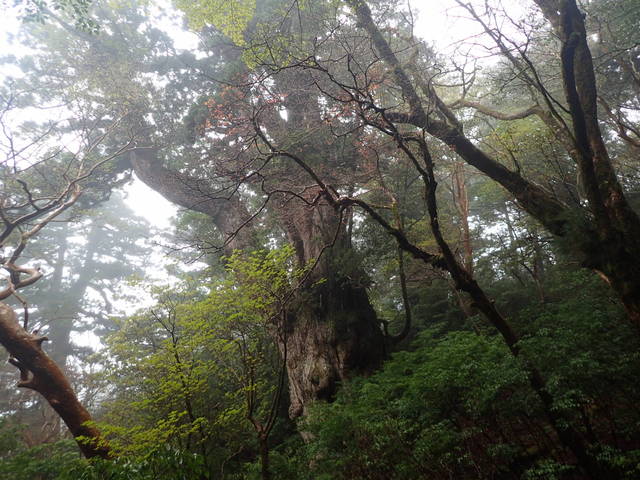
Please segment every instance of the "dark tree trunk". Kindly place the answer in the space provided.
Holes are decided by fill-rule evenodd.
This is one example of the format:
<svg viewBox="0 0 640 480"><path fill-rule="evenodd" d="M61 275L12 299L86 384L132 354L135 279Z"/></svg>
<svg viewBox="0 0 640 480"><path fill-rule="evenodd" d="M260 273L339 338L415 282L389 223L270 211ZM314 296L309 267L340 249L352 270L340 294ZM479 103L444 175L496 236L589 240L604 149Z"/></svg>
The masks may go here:
<svg viewBox="0 0 640 480"><path fill-rule="evenodd" d="M260 438L259 442L259 446L261 467L261 476L262 480L271 480L272 477L270 467L270 453L267 438Z"/></svg>
<svg viewBox="0 0 640 480"><path fill-rule="evenodd" d="M305 415L311 403L317 400L332 401L340 383L355 375L370 373L380 366L384 349L383 337L377 323L376 316L365 290L334 278L310 287L300 294L292 309L286 327L287 357L287 368L290 396L290 417L294 418Z"/></svg>
<svg viewBox="0 0 640 480"><path fill-rule="evenodd" d="M367 282L351 247L346 220L330 205L323 201L305 203L299 199L285 197L277 210L290 242L294 246L300 265L315 264L314 268L290 308L285 329L285 336L287 344L287 368L290 396L290 416L294 418L305 415L310 404L316 400L332 401L340 383L355 375L371 373L380 366L384 353L384 337L374 310L371 306L365 286ZM305 193L309 201L318 195L319 189L310 189Z"/></svg>

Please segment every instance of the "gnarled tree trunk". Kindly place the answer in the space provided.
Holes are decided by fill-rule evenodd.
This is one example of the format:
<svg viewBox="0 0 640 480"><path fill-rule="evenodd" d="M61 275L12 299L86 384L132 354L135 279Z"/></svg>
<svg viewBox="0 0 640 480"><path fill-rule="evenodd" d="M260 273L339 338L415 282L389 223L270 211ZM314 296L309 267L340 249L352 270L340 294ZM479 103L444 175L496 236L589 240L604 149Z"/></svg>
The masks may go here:
<svg viewBox="0 0 640 480"><path fill-rule="evenodd" d="M350 285L346 280L342 284L339 279L330 279L322 283L308 288L298 296L293 313L288 315L288 322L286 326L287 358L287 370L290 394L290 416L294 418L305 415L310 404L317 400L332 401L340 383L355 375L370 373L380 366L384 349L383 337L377 323L376 315L363 288Z"/></svg>
<svg viewBox="0 0 640 480"><path fill-rule="evenodd" d="M317 400L331 401L336 393L338 385L354 375L370 373L380 366L384 353L384 338L374 310L370 303L365 286L366 282L352 251L345 222L339 213L323 200L312 205L297 199L288 198L283 204L289 207L278 209L289 240L294 245L300 265L316 262L312 272L290 307L285 328L285 335L290 396L290 416L294 418L305 415L310 404ZM316 188L306 192L309 201L319 192Z"/></svg>

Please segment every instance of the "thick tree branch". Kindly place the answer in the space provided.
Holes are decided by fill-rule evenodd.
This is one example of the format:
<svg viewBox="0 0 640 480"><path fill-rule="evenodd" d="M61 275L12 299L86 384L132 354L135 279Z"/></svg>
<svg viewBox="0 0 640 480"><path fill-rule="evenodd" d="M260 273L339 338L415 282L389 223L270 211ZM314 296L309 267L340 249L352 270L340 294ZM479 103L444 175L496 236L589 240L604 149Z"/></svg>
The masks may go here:
<svg viewBox="0 0 640 480"><path fill-rule="evenodd" d="M238 197L238 191L226 192L216 191L212 185L206 180L195 178L179 172L171 170L163 166L155 148L138 148L131 153L131 161L134 171L140 180L159 193L171 202L186 209L199 212L207 215L225 238L228 251L245 248L252 245L252 232L247 224L251 216Z"/></svg>
<svg viewBox="0 0 640 480"><path fill-rule="evenodd" d="M20 370L21 379L18 386L35 390L44 397L51 406L60 416L76 439L81 450L87 458L96 457L109 458L109 450L98 429L91 424L92 419L87 410L80 403L65 375L55 362L44 352L41 345L47 338L30 334L19 325L15 312L7 305L0 302L0 342L8 351L11 356L10 362Z"/></svg>
<svg viewBox="0 0 640 480"><path fill-rule="evenodd" d="M540 115L542 108L538 105L534 105L523 110L510 113L502 112L476 101L472 101L463 98L449 104L449 108L472 108L481 113L496 119L505 121L523 119L535 115Z"/></svg>

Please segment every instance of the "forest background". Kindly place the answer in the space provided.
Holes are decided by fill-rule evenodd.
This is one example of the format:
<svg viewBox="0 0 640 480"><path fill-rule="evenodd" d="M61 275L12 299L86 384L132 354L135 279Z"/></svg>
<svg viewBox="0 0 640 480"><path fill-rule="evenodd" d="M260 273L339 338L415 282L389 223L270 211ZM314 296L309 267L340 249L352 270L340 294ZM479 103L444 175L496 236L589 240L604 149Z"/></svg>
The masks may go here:
<svg viewBox="0 0 640 480"><path fill-rule="evenodd" d="M464 31L445 31L446 17L420 24L412 4L393 0L256 0L177 2L59 0L12 3L23 23L10 51L2 56L1 112L0 259L6 275L0 295L0 337L8 363L0 371L0 475L10 479L416 478L633 479L640 474L639 396L640 250L637 155L640 148L640 5L634 0L537 0L527 3L454 1L446 15L461 19ZM179 208L171 226L151 225L131 210L133 176ZM420 39L420 25L431 25L440 41L430 44ZM158 201L154 210L171 209Z"/></svg>

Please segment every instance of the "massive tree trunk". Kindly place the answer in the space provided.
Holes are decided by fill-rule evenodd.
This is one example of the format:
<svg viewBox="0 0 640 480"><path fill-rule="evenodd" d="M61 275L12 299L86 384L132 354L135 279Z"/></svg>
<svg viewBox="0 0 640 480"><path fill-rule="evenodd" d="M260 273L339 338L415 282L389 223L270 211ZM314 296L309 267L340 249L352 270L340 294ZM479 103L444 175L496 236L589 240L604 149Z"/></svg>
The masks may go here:
<svg viewBox="0 0 640 480"><path fill-rule="evenodd" d="M310 405L317 400L332 401L340 383L358 374L369 374L380 365L384 349L383 337L377 324L376 315L363 288L351 285L344 277L330 279L304 290L298 297L288 317L285 335L287 346L287 370L290 394L290 417L295 418L306 414Z"/></svg>
<svg viewBox="0 0 640 480"><path fill-rule="evenodd" d="M339 262L352 256L346 232L335 209L316 205L309 195L310 206L298 197L309 194L307 178L300 178L289 170L274 173L276 166L270 165L267 169L255 168L266 177L263 191L280 191L279 195L272 196L267 207L269 218L274 219L293 245L301 265L321 257L308 281L297 293L291 304L287 324L287 363L292 417L304 414L310 401L334 398L338 384L354 374L370 372L379 365L384 354L383 336L360 275L351 276L358 268L347 270ZM253 132L248 132L244 140L235 142L235 146L212 143L215 157L198 159L189 169L172 169L163 164L161 151L155 148L139 148L131 156L131 163L138 178L172 202L184 208L206 214L225 240L224 249L228 255L235 249L258 248L255 238L251 204L259 199L243 195L244 157L238 151L241 145ZM274 105L263 110L268 134L295 142L300 141L299 148L311 151L322 161L338 152L327 152L327 144L310 137L320 123L318 94L309 77L297 75L276 78L273 91L279 91L286 100L287 120ZM253 94L239 73L248 70L241 62L242 48L229 48L220 54L226 63L237 67L235 74L227 80L229 84L240 83L233 95L225 97L223 89L212 91L212 99L232 97L231 105L215 113L242 129L247 119L243 117L246 100ZM226 178L230 185L236 178L239 189L231 188L221 191L214 182ZM234 138L225 127L218 132L211 126L215 133ZM192 174L196 170L202 172L210 168L210 173ZM254 184L248 187L257 192L259 187Z"/></svg>
<svg viewBox="0 0 640 480"><path fill-rule="evenodd" d="M290 242L295 247L299 265L315 263L315 267L290 307L285 328L285 335L290 396L290 416L294 418L305 415L310 404L317 400L332 401L340 383L355 375L370 373L379 367L384 354L384 338L375 312L370 303L366 289L366 279L352 250L345 220L332 206L323 201L311 205L310 200L318 194L318 189L311 189L306 192L309 204L296 198L285 198L277 210Z"/></svg>
<svg viewBox="0 0 640 480"><path fill-rule="evenodd" d="M290 417L305 416L310 405L317 400L332 401L339 385L354 375L366 375L379 367L384 355L384 336L366 290L367 279L353 250L345 212L340 212L323 197L320 186L308 187L309 178L303 172L300 176L283 171L275 175L280 187L295 193L282 195L276 202L275 214L289 241L294 246L300 266L311 263L315 266L303 289L298 294L287 317L286 333L287 349L287 366L290 394ZM269 118L257 119L279 144L286 144L288 152L307 158L329 183L342 186L351 184L359 163L351 144L341 144L319 132L317 127L323 123L317 90L310 72L281 71L274 78L275 85L285 99L284 103L287 113L287 121L278 123Z"/></svg>
<svg viewBox="0 0 640 480"><path fill-rule="evenodd" d="M300 266L316 262L312 272L289 306L285 331L287 358L286 362L291 404L290 413L292 418L305 414L309 405L316 400L332 400L340 383L354 375L370 373L379 366L384 354L384 338L366 291L366 285L353 257L349 238L340 214L331 206L313 201L318 189L308 189L300 196L283 193L270 201L274 214L295 250ZM242 249L254 247L249 214L238 197L222 198L214 193L216 188L201 180L191 178L162 166L153 149L141 149L131 162L138 177L169 200L185 208L207 214L223 236L234 234L230 247ZM355 264L348 266L350 258Z"/></svg>

